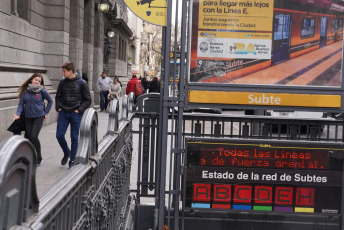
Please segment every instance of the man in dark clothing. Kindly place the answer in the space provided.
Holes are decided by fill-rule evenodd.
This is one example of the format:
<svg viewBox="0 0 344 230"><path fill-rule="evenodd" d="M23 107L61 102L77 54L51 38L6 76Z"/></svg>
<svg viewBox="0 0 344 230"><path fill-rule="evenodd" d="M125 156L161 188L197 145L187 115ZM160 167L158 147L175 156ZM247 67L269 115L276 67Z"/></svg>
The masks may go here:
<svg viewBox="0 0 344 230"><path fill-rule="evenodd" d="M149 90L150 94L152 92L160 92L160 84L157 77L154 77L152 81L150 82L149 86Z"/></svg>
<svg viewBox="0 0 344 230"><path fill-rule="evenodd" d="M64 156L61 161L61 165L65 165L70 157L69 168L71 168L74 164L76 154L78 147L79 131L82 115L85 111L91 104L91 97L88 85L83 79L82 81L80 74L75 74L75 65L71 62L67 62L62 66L64 79L60 81L57 91L55 99L55 103L56 111L58 111L58 115L56 137L64 153ZM65 138L65 134L70 123L71 127L70 129L71 135L71 148L69 148Z"/></svg>
<svg viewBox="0 0 344 230"><path fill-rule="evenodd" d="M149 86L149 81L148 83L147 77L144 77L141 81L141 83L143 87L145 94L148 90Z"/></svg>
<svg viewBox="0 0 344 230"><path fill-rule="evenodd" d="M88 84L88 78L87 73L83 72L82 73L82 79L86 81Z"/></svg>

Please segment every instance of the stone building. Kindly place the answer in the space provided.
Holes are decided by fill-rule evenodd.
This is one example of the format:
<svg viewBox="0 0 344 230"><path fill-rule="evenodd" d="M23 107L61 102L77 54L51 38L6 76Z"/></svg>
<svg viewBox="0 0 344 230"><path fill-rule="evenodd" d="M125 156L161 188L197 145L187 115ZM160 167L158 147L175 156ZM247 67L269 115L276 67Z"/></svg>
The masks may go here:
<svg viewBox="0 0 344 230"><path fill-rule="evenodd" d="M0 141L12 134L6 130L11 123L18 104L17 89L28 77L37 72L43 75L48 90L54 99L58 84L62 77L61 65L68 61L75 62L78 71L87 73L89 81L88 82L91 92L94 97L94 105L99 104L99 97L96 87L96 82L102 71L107 71L110 76L118 76L127 79L127 54L129 39L133 34L128 26L127 8L123 0L14 0L0 0L0 115L2 119L0 126ZM56 122L57 115L53 106L48 118L44 123L45 125ZM105 3L110 7L106 14L99 11L97 6L101 3ZM109 32L115 32L109 34L113 37L108 37Z"/></svg>
<svg viewBox="0 0 344 230"><path fill-rule="evenodd" d="M135 74L142 77L147 76L147 77L156 72L155 69L160 69L160 63L157 63L155 59L155 54L152 48L153 46L153 42L158 42L161 47L161 40L153 39L157 37L162 35L157 33L161 32L161 27L148 23L137 17L130 11L128 12L129 18L129 25L133 32L133 35L130 40L129 45L129 54L131 65L131 74Z"/></svg>

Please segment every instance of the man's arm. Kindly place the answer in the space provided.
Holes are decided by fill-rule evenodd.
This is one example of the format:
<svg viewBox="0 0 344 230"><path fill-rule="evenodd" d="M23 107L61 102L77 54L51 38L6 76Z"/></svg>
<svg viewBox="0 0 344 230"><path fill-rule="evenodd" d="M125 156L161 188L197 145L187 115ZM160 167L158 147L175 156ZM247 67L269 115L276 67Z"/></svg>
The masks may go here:
<svg viewBox="0 0 344 230"><path fill-rule="evenodd" d="M90 107L92 101L89 88L87 83L85 82L84 81L81 87L82 89L82 101L80 107L78 109L79 113L84 113L86 109Z"/></svg>
<svg viewBox="0 0 344 230"><path fill-rule="evenodd" d="M98 78L96 85L97 88L100 92L100 78Z"/></svg>
<svg viewBox="0 0 344 230"><path fill-rule="evenodd" d="M62 81L64 80L60 81L59 85L58 86L57 92L55 98L55 110L58 111L59 111L60 107L61 109L61 105L62 89L62 83L63 85Z"/></svg>

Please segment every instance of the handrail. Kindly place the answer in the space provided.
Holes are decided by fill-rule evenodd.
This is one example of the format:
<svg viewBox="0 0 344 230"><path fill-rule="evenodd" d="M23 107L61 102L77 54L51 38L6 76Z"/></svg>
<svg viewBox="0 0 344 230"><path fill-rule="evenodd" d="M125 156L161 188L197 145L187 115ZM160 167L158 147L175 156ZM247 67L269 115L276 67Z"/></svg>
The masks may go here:
<svg viewBox="0 0 344 230"><path fill-rule="evenodd" d="M32 144L26 139L20 136L14 136L0 143L0 149L0 208L0 225L1 229L8 229L15 225L21 224L21 221L27 221L32 214L38 211L39 203L35 182L36 164L35 150Z"/></svg>
<svg viewBox="0 0 344 230"><path fill-rule="evenodd" d="M85 112L82 118L81 124L80 127L80 139L77 152L76 157L75 163L78 164L79 163L86 164L91 156L98 152L98 140L97 136L98 118L97 112L92 108L88 108Z"/></svg>
<svg viewBox="0 0 344 230"><path fill-rule="evenodd" d="M112 135L114 134L117 129L118 131L119 123L119 104L117 99L115 99L110 103L109 116L107 131L106 135Z"/></svg>
<svg viewBox="0 0 344 230"><path fill-rule="evenodd" d="M132 114L133 113L134 103L134 98L135 96L133 92L132 91L129 95L128 111L129 114Z"/></svg>
<svg viewBox="0 0 344 230"><path fill-rule="evenodd" d="M126 116L119 127L118 117L119 117L118 103L116 99L110 106L109 120L107 128L108 132L99 145L97 136L98 126L98 116L96 111L91 108L87 109L83 115L80 127L80 141L77 153L76 164L43 193L40 201L37 195L35 182L36 164L35 149L29 141L20 136L14 136L0 143L0 228L5 229L42 229L49 228L60 229L85 228L94 229L111 223L112 229L118 229L124 220L117 217L126 215L128 202L130 173L132 145L131 128L132 114L121 113ZM133 107L133 102L126 95L123 99L125 106ZM107 210L106 218L99 222L99 216L103 215L104 210ZM74 215L67 215L73 211ZM97 206L102 206L101 210Z"/></svg>

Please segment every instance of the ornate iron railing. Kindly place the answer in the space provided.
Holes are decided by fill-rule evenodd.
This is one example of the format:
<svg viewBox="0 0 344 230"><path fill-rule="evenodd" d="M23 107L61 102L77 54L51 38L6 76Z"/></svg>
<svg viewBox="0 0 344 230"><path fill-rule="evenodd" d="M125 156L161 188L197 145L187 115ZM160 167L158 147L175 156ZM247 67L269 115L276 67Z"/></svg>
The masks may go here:
<svg viewBox="0 0 344 230"><path fill-rule="evenodd" d="M94 109L88 109L83 116L80 128L80 141L76 161L76 165L69 170L45 192L39 201L37 194L35 180L36 165L35 150L29 141L19 136L12 137L1 143L0 148L0 210L1 214L0 221L0 229L59 229L63 230L70 229L124 229L125 220L128 214L130 201L129 188L132 148L132 139L131 128L133 116L132 111L132 95L128 104L128 97L124 95L122 105L122 116L119 120L118 100L112 101L110 108L107 132L98 145L97 133L98 125L98 115Z"/></svg>

